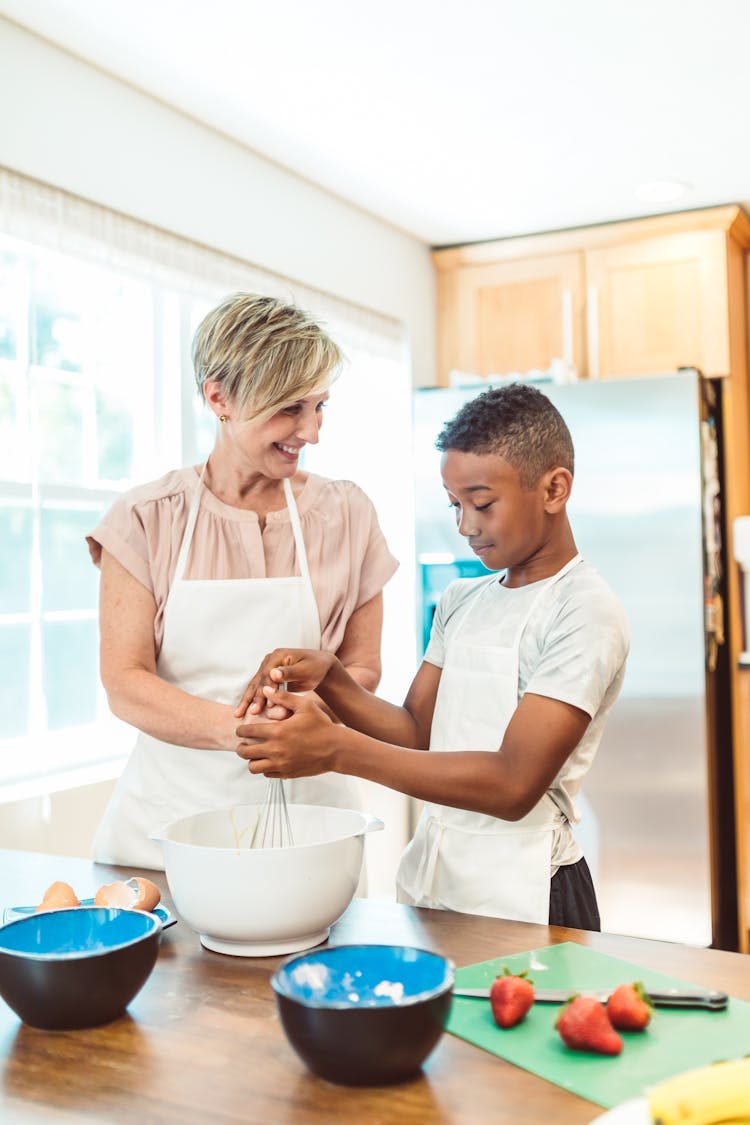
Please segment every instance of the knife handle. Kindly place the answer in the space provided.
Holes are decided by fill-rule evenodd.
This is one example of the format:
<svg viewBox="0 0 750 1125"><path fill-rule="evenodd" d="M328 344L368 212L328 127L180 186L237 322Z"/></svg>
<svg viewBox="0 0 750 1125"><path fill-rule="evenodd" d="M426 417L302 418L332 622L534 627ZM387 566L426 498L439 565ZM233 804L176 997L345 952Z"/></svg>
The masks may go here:
<svg viewBox="0 0 750 1125"><path fill-rule="evenodd" d="M653 1004L658 1007L709 1009L713 1011L727 1009L729 997L726 993L716 990L676 988L672 989L667 988L659 990L648 990L648 994Z"/></svg>

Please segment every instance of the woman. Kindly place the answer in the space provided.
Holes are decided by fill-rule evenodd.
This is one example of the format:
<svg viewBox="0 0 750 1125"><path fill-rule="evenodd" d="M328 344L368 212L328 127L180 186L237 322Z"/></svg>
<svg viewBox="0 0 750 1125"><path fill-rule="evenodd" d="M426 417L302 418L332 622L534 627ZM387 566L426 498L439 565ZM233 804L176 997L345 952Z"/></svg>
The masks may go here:
<svg viewBox="0 0 750 1125"><path fill-rule="evenodd" d="M219 421L215 445L205 465L177 470L121 496L88 539L93 561L101 567L101 674L112 712L141 732L96 834L93 857L101 862L162 868L161 848L148 837L163 824L203 809L263 801L267 782L251 775L236 754L237 705L250 676L268 652L281 645L334 651L356 681L372 692L379 681L383 586L396 569L368 497L352 482L327 480L298 470L303 447L317 442L328 388L342 358L336 343L302 310L267 297L239 294L227 299L201 322L193 341L193 364L198 390ZM288 785L290 800L350 807L358 801L349 781L330 774Z"/></svg>

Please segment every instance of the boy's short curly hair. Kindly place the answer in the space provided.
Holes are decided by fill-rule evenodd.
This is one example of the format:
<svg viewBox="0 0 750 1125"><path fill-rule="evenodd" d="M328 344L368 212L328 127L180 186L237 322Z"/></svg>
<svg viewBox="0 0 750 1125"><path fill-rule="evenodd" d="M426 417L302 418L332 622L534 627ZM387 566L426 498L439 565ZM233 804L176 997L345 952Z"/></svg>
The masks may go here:
<svg viewBox="0 0 750 1125"><path fill-rule="evenodd" d="M547 396L529 384L513 383L489 389L468 402L445 424L436 441L436 448L443 452L453 450L481 455L493 453L503 458L518 472L523 489L533 489L543 474L550 469L559 466L574 472L574 451L571 436L565 421Z"/></svg>

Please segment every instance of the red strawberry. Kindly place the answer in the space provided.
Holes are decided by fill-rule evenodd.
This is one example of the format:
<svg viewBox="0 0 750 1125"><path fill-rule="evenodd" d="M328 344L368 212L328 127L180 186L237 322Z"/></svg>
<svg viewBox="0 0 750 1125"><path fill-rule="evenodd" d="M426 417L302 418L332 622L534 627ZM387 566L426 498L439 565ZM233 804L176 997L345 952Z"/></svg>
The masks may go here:
<svg viewBox="0 0 750 1125"><path fill-rule="evenodd" d="M631 1031L639 1031L645 1029L651 1019L652 1007L641 982L619 985L611 995L606 1006L607 1013L613 1026L617 1029Z"/></svg>
<svg viewBox="0 0 750 1125"><path fill-rule="evenodd" d="M524 1018L534 1001L534 993L533 982L523 973L516 975L511 974L504 966L504 975L497 977L490 988L490 999L493 1017L500 1028L509 1028L516 1025Z"/></svg>
<svg viewBox="0 0 750 1125"><path fill-rule="evenodd" d="M575 996L564 1007L557 1018L555 1025L561 1037L567 1046L573 1049L611 1055L618 1055L622 1049L623 1041L613 1027L603 1004L593 997Z"/></svg>

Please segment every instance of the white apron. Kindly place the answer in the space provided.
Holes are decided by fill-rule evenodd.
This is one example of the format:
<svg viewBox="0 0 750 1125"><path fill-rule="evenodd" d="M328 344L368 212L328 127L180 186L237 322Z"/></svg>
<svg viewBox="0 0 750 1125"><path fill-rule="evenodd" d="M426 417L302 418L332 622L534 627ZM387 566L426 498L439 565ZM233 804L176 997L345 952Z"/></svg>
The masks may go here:
<svg viewBox="0 0 750 1125"><path fill-rule="evenodd" d="M415 905L548 924L553 834L566 819L547 793L523 819L513 822L474 812L427 803L424 807L415 834L402 856L397 875L398 901ZM509 647L472 645L470 628L465 642L458 635L474 614L482 614L483 597L471 598L447 646L431 729L430 752L465 750L497 751L518 702L520 639L534 611L551 592L554 584L582 559L579 554L540 588Z"/></svg>
<svg viewBox="0 0 750 1125"><path fill-rule="evenodd" d="M283 482L301 576L255 579L184 580L184 573L203 491L202 473L193 499L164 613L164 636L156 667L158 676L194 696L235 706L266 653L278 647L319 648L321 639L319 618L296 504L289 480ZM268 782L262 775L250 775L247 763L233 752L188 748L167 743L140 732L96 834L93 847L95 861L162 869L161 847L148 836L176 819L204 810L264 801ZM287 798L295 802L359 808L356 781L332 773L285 782Z"/></svg>

